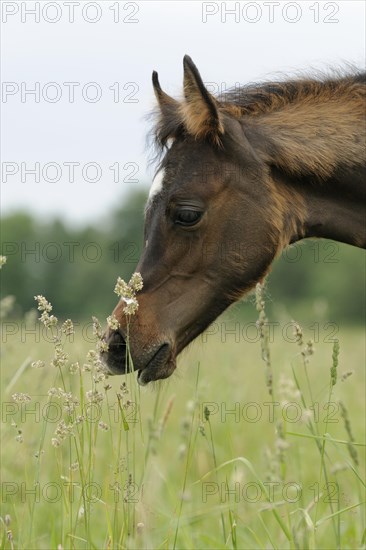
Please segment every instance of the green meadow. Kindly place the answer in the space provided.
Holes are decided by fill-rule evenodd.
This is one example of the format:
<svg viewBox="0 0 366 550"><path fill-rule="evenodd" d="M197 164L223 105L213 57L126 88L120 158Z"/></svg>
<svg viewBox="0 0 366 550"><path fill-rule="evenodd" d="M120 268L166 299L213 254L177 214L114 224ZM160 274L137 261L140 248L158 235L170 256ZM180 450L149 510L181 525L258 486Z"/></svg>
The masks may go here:
<svg viewBox="0 0 366 550"><path fill-rule="evenodd" d="M0 548L15 549L232 548L236 549L365 548L365 341L362 327L337 325L337 332L322 323L301 328L284 315L267 320L260 295L256 307L252 300L231 309L181 355L176 373L169 379L140 389L134 373L106 378L98 366L91 320L71 327L46 329L31 313L21 321L3 321L1 380L2 419L1 507Z"/></svg>

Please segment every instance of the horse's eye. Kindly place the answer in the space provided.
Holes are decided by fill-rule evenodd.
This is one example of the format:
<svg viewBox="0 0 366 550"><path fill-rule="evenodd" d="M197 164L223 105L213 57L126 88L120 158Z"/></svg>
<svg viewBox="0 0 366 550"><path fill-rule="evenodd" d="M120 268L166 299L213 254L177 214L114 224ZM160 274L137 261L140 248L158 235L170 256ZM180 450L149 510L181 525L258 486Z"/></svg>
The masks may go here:
<svg viewBox="0 0 366 550"><path fill-rule="evenodd" d="M184 226L192 226L198 223L202 216L203 212L195 210L185 208L176 211L174 218L174 223Z"/></svg>

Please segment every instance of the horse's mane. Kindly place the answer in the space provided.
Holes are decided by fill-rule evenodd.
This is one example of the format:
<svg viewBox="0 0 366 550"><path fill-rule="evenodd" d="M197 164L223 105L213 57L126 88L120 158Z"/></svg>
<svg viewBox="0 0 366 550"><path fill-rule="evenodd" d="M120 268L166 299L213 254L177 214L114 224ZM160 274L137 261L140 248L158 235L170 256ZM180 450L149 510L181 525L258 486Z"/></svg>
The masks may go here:
<svg viewBox="0 0 366 550"><path fill-rule="evenodd" d="M242 116L269 113L282 108L289 104L311 100L324 101L346 95L350 92L354 93L358 88L364 96L364 86L366 82L366 73L354 68L347 71L333 71L331 75L319 72L309 77L301 77L284 80L271 81L260 83L252 83L233 88L223 93L219 98L220 106L225 110L233 109L234 113L238 113Z"/></svg>

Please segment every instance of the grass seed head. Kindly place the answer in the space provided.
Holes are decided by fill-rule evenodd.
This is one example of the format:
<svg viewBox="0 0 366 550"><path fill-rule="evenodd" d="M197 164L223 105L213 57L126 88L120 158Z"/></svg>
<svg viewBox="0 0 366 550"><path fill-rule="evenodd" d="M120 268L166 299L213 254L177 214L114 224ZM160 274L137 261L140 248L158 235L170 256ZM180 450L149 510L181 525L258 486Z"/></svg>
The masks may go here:
<svg viewBox="0 0 366 550"><path fill-rule="evenodd" d="M293 333L296 339L296 343L300 346L303 346L303 334L301 326L296 321L292 321L293 326L294 330Z"/></svg>
<svg viewBox="0 0 366 550"><path fill-rule="evenodd" d="M352 375L354 374L354 371L352 370L348 371L347 371L342 374L341 380L342 382L344 381Z"/></svg>
<svg viewBox="0 0 366 550"><path fill-rule="evenodd" d="M37 301L38 305L38 310L43 312L45 311L49 313L52 309L52 306L46 299L43 295L37 295L33 298Z"/></svg>
<svg viewBox="0 0 366 550"><path fill-rule="evenodd" d="M340 349L338 340L335 340L333 347L332 360L332 366L330 370L331 380L332 387L336 384L337 380L337 369L338 365L339 349Z"/></svg>
<svg viewBox="0 0 366 550"><path fill-rule="evenodd" d="M72 319L68 319L63 322L61 329L63 333L67 336L73 335L74 333L74 329L73 322L70 320Z"/></svg>
<svg viewBox="0 0 366 550"><path fill-rule="evenodd" d="M92 318L93 324L93 335L99 340L101 340L103 335L103 331L102 330L101 325L97 317L93 316Z"/></svg>
<svg viewBox="0 0 366 550"><path fill-rule="evenodd" d="M38 360L33 362L32 361L31 366L33 368L44 368L46 364L44 361Z"/></svg>
<svg viewBox="0 0 366 550"><path fill-rule="evenodd" d="M107 318L107 323L109 328L116 331L120 327L120 323L119 322L114 315L112 315Z"/></svg>
<svg viewBox="0 0 366 550"><path fill-rule="evenodd" d="M26 403L31 401L31 398L29 394L18 392L20 393L15 393L12 395L12 399L17 402L20 403Z"/></svg>
<svg viewBox="0 0 366 550"><path fill-rule="evenodd" d="M107 431L109 430L109 426L105 423L103 421L99 421L98 425L99 429L103 431Z"/></svg>
<svg viewBox="0 0 366 550"><path fill-rule="evenodd" d="M136 293L143 288L143 284L142 277L140 273L134 273L130 280L127 284L122 278L118 277L115 287L114 291L126 304L123 310L126 315L134 315L138 308L138 302L136 297Z"/></svg>
<svg viewBox="0 0 366 550"><path fill-rule="evenodd" d="M76 363L72 363L69 367L69 371L72 375L76 374L80 371L80 367L79 362L74 362Z"/></svg>
<svg viewBox="0 0 366 550"><path fill-rule="evenodd" d="M342 401L339 401L340 411L341 416L344 422L345 429L348 436L349 442L348 440L347 448L352 460L357 467L359 464L358 454L356 448L353 444L354 442L354 438L351 426L351 424L347 409Z"/></svg>

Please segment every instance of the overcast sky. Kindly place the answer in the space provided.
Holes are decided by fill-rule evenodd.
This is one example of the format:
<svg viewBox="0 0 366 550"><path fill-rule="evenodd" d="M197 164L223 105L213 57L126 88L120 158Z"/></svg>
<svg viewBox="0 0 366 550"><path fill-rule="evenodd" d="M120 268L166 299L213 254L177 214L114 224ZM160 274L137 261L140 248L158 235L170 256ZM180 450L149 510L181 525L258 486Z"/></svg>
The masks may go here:
<svg viewBox="0 0 366 550"><path fill-rule="evenodd" d="M297 71L341 66L348 62L363 68L365 61L365 5L364 1L311 2L186 2L182 1L108 2L85 2L1 2L2 18L1 58L2 71L1 186L2 214L24 207L38 213L43 219L57 214L74 225L96 221L123 200L127 190L150 185L152 171L147 168L145 139L149 126L145 116L155 104L150 75L154 68L158 71L161 84L169 94L180 96L182 84L182 58L186 52L193 58L205 82L217 90L286 73L291 75Z"/></svg>

